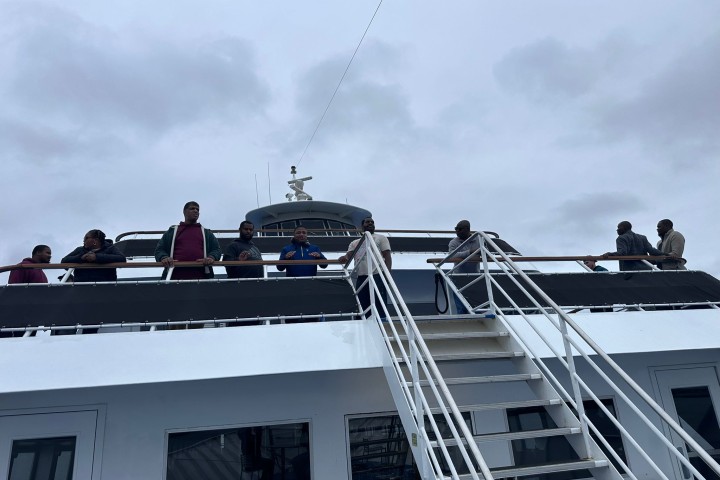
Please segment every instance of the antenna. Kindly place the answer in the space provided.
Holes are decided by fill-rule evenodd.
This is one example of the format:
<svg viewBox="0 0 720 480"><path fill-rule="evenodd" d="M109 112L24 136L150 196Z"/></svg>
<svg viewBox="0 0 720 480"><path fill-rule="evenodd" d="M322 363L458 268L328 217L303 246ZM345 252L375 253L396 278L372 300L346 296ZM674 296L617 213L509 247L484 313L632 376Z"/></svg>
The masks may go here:
<svg viewBox="0 0 720 480"><path fill-rule="evenodd" d="M257 174L255 174L255 182L256 196L256 200L257 206L259 209L259 198L258 187Z"/></svg>

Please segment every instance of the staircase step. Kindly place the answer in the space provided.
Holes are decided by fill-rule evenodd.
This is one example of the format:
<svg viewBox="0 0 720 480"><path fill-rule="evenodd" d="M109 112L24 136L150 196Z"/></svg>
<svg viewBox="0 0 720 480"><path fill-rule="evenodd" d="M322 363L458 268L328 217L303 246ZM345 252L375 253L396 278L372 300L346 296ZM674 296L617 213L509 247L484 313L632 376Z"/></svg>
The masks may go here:
<svg viewBox="0 0 720 480"><path fill-rule="evenodd" d="M459 405L458 409L462 412L483 411L501 409L521 408L542 406L559 405L563 403L561 399L537 399L535 400L519 401L488 404ZM442 409L435 407L430 410L432 414L437 414L442 413Z"/></svg>
<svg viewBox="0 0 720 480"><path fill-rule="evenodd" d="M540 438L556 436L572 435L581 433L580 427L563 427L559 428L552 428L537 430L532 430L516 432L507 432L479 435L473 437L476 443L490 441L499 441L520 440L534 438ZM444 439L445 446L456 446L458 443L454 438ZM438 441L431 441L430 446L434 448L439 446Z"/></svg>
<svg viewBox="0 0 720 480"><path fill-rule="evenodd" d="M490 469L494 478L498 478L519 477L552 473L598 468L608 467L609 463L607 460L579 460L568 462L557 463L518 467L505 467ZM458 476L460 480L469 480L473 478L470 474L463 474ZM445 477L444 475L443 480L451 480L452 477Z"/></svg>
<svg viewBox="0 0 720 480"><path fill-rule="evenodd" d="M502 375L486 376L470 377L450 378L444 380L447 385L460 385L471 384L492 383L509 382L520 381L537 380L542 379L542 375L538 373L534 373L530 374L518 374ZM431 385L428 380L422 380L419 382L422 387ZM414 386L412 382L406 382L407 386L412 388ZM437 381L434 382L437 386Z"/></svg>
<svg viewBox="0 0 720 480"><path fill-rule="evenodd" d="M482 314L464 314L442 315L414 315L413 318L416 322L441 321L466 320L477 320L485 318L496 318L490 315L483 312ZM397 321L397 317L391 317L392 321Z"/></svg>
<svg viewBox="0 0 720 480"><path fill-rule="evenodd" d="M432 357L436 362L468 360L487 359L516 358L525 356L525 353L521 351L512 351L508 352L502 351L498 351L494 352L458 353L433 354ZM404 360L402 356L396 356L396 360L400 363L404 363Z"/></svg>
<svg viewBox="0 0 720 480"><path fill-rule="evenodd" d="M425 341L436 340L467 339L474 338L497 338L510 336L507 331L496 332L492 331L479 331L475 332L457 332L435 333L422 333L422 336ZM399 335L400 340L407 341L409 337L406 335Z"/></svg>

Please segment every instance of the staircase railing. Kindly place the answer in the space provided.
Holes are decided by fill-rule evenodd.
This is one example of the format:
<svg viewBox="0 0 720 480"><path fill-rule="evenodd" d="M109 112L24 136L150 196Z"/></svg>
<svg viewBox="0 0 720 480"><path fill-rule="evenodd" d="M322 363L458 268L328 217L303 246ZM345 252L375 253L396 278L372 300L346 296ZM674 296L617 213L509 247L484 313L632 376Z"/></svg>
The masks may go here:
<svg viewBox="0 0 720 480"><path fill-rule="evenodd" d="M631 391L642 399L649 408L697 454L715 474L720 475L720 465L621 368L585 331L524 272L514 260L498 249L491 238L481 232L476 232L465 243L479 236L482 240L479 248L453 268L451 272L461 264L482 258L483 273L471 282L486 281L489 302L481 307L495 314L512 335L528 350L537 365L545 374L566 402L576 409L587 443L591 430L631 479L637 478L626 464L614 451L607 440L583 411L583 394L591 398L620 432L622 436L648 464L661 479L669 478L615 416L603 404L589 386L574 369L574 354L582 356L592 368L603 380L633 411L641 421L681 464L698 479L706 479L640 409L629 397L605 372L576 339L569 335L569 328L616 374L625 382ZM536 351L531 347L532 343L514 327L507 317L507 312L498 308L494 299L495 291L513 306L514 312L528 324L568 372L574 392L571 396ZM543 334L524 309L507 292L495 278L501 275L509 277L518 289L534 304L535 310L546 318L561 333L564 349L564 355L558 351L554 343ZM470 305L461 293L469 284L459 289L440 267L454 257L452 252L442 261L435 264L438 273L443 276L449 288L456 293L469 312L479 308ZM490 262L501 271L490 273L489 268ZM557 322L552 316L557 314Z"/></svg>
<svg viewBox="0 0 720 480"><path fill-rule="evenodd" d="M369 275L367 282L357 288L370 288L370 305L366 311L369 320L377 323L391 358L392 368L386 371L401 418L423 478L445 478L443 464L449 469L451 477L456 480L462 475L467 475L476 480L482 479L493 480L492 475L454 399L433 358L378 249L370 234L366 232L361 240L367 245L365 249ZM444 439L432 410L439 410L451 433L453 447L457 444L466 472L460 473L448 450L448 439ZM389 308L384 302L376 302L376 297L380 298L381 291L379 281L387 291ZM431 439L426 427L426 418L435 439ZM429 395L423 391L423 386L429 387ZM438 455L433 447L433 441L440 451ZM401 363L409 370L409 380L406 373ZM393 344L399 350L399 358L393 348ZM385 321L392 316L396 321ZM360 251L361 243L355 251ZM437 405L431 407L431 401ZM402 331L398 331L398 324Z"/></svg>

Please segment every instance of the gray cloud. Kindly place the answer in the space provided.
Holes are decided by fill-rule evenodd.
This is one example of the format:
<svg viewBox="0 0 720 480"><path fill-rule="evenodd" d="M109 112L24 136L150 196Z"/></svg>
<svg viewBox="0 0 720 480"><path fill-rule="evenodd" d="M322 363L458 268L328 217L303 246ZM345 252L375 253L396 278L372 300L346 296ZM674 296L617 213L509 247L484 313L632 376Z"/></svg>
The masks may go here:
<svg viewBox="0 0 720 480"><path fill-rule="evenodd" d="M25 8L16 9L16 15L23 17L22 26L10 34L12 41L5 44L10 50L15 63L9 68L8 93L18 113L69 124L91 131L96 129L119 128L137 135L154 136L170 128L211 118L235 120L262 112L269 98L268 89L256 75L253 52L249 43L239 38L229 36L196 44L189 42L174 43L137 32L135 36L116 36L112 32L98 28L60 9L39 7L37 11Z"/></svg>
<svg viewBox="0 0 720 480"><path fill-rule="evenodd" d="M720 146L717 133L720 129L720 91L717 87L720 83L720 34L687 51L680 57L669 63L665 69L644 83L635 97L628 100L609 103L598 108L598 127L605 140L619 141L636 140L654 152L673 159L676 166L684 167L695 164L700 160L716 161Z"/></svg>
<svg viewBox="0 0 720 480"><path fill-rule="evenodd" d="M578 97L588 92L597 81L601 71L601 63L586 51L578 48L572 48L553 38L546 38L537 42L511 51L494 66L494 75L501 86L511 92L523 95L533 100L543 102Z"/></svg>

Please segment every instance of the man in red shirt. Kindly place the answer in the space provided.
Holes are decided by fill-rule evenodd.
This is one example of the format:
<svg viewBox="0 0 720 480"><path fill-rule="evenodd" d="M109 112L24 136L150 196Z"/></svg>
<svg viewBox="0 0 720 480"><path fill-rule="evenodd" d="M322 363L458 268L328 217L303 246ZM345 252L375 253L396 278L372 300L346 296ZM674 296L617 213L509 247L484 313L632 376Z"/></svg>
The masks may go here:
<svg viewBox="0 0 720 480"><path fill-rule="evenodd" d="M9 278L8 284L42 283L49 283L45 274L42 269L20 269L11 271ZM49 246L45 245L36 245L32 252L32 257L23 259L22 264L29 264L50 263L51 255L51 250Z"/></svg>
<svg viewBox="0 0 720 480"><path fill-rule="evenodd" d="M189 261L198 263L199 267L179 267L173 269L171 280L212 278L214 274L212 264L220 259L221 253L219 243L211 230L203 228L198 221L200 208L198 203L192 201L185 204L183 209L184 221L169 228L158 243L155 253L156 261L161 262L165 268L162 278L165 278L168 269L174 266L174 261Z"/></svg>

